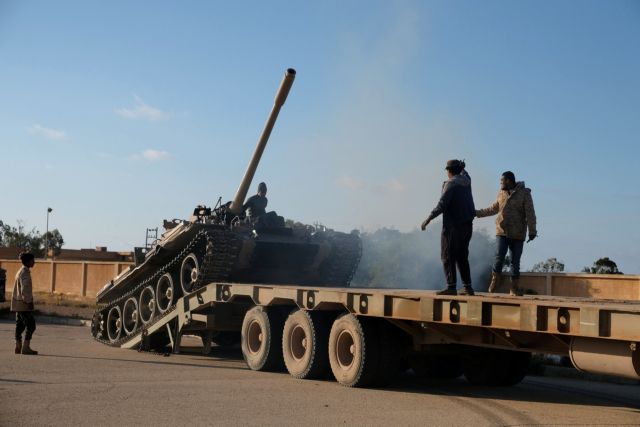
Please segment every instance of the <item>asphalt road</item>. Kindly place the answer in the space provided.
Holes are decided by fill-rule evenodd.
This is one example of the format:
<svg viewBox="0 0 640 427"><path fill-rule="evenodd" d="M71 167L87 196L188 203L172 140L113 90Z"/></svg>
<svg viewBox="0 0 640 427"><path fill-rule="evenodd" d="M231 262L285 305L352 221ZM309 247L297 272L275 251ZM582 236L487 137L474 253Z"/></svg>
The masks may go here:
<svg viewBox="0 0 640 427"><path fill-rule="evenodd" d="M507 388L478 387L467 384L463 379L444 381L420 381L406 374L394 386L383 389L349 389L330 381L295 380L287 374L254 372L246 368L238 350L225 351L214 348L211 356L203 356L195 351L167 357L161 355L111 348L93 341L87 327L48 325L39 325L32 346L41 352L39 356L22 356L13 354L13 324L2 320L0 324L0 411L0 425L276 425L456 425L477 426L502 425L640 425L640 386L602 383L556 378L528 377L518 386ZM200 341L185 339L184 344L198 344Z"/></svg>

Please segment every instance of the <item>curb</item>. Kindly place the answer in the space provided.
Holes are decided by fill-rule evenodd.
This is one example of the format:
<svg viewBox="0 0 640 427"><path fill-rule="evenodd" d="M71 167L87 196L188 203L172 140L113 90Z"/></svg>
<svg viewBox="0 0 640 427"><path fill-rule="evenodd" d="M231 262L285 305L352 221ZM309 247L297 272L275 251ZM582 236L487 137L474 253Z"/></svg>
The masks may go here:
<svg viewBox="0 0 640 427"><path fill-rule="evenodd" d="M34 315L36 322L42 324L66 325L67 326L83 326L87 327L91 326L91 320L81 319L79 318L61 317L45 315ZM8 315L0 315L0 319L5 320L11 320L15 322L15 315L11 316L12 313Z"/></svg>
<svg viewBox="0 0 640 427"><path fill-rule="evenodd" d="M35 318L37 322L44 324L64 325L71 326L85 326L87 327L91 325L91 321L90 320L74 318L62 317L49 316L43 315L36 315Z"/></svg>

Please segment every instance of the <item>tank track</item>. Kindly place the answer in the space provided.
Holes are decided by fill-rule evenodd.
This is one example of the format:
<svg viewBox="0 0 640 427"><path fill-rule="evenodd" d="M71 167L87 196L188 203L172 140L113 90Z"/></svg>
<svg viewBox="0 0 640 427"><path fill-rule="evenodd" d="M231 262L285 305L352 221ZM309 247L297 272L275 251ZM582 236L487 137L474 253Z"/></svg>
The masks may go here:
<svg viewBox="0 0 640 427"><path fill-rule="evenodd" d="M194 252L201 262L197 281L191 292L193 292L212 281L223 281L229 276L241 247L241 243L235 233L225 230L209 230L200 231L176 256L141 282L127 293L111 301L99 304L92 321L92 334L97 341L110 346L118 347L153 325L172 312L176 307L176 301L178 297L174 298L173 305L163 313L155 316L150 322L144 324L139 320L136 328L129 334L123 336L112 342L108 337L106 330L107 324L102 332L100 329L101 316L105 324L109 312L113 307L123 303L134 295L138 301L140 292L147 286L151 285L155 287L157 281L164 273L173 272L180 267L182 260L190 253ZM173 285L182 292L179 280Z"/></svg>
<svg viewBox="0 0 640 427"><path fill-rule="evenodd" d="M333 244L332 253L328 261L328 265L322 276L323 282L330 286L345 287L349 287L351 281L357 269L362 253L362 242L358 235L342 233L337 233L332 236Z"/></svg>

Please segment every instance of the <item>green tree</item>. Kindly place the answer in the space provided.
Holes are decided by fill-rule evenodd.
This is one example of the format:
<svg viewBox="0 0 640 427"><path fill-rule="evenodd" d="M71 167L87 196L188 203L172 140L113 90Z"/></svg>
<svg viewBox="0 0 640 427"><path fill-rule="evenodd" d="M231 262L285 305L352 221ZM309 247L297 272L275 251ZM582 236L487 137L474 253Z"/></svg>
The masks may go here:
<svg viewBox="0 0 640 427"><path fill-rule="evenodd" d="M16 228L7 224L2 224L3 244L8 247L16 247L26 251L29 251L38 257L43 255L42 246L42 237L35 228L27 231L22 221L18 220Z"/></svg>
<svg viewBox="0 0 640 427"><path fill-rule="evenodd" d="M62 236L58 229L53 230L46 233L42 236L43 248L44 252L48 252L48 250L52 250L54 255L59 255L62 247L64 245L64 241ZM43 247L46 245L48 247Z"/></svg>
<svg viewBox="0 0 640 427"><path fill-rule="evenodd" d="M27 230L22 220L17 220L17 226L11 226L0 220L0 246L9 247L15 247L32 253L37 257L42 257L45 253L45 236L40 234L35 228ZM56 228L48 233L45 233L48 238L47 246L54 251L54 254L59 254L64 241L60 232Z"/></svg>
<svg viewBox="0 0 640 427"><path fill-rule="evenodd" d="M541 262L536 263L532 268L532 272L550 273L563 272L565 267L564 263L563 263L554 257Z"/></svg>
<svg viewBox="0 0 640 427"><path fill-rule="evenodd" d="M582 272L594 274L624 274L620 271L619 271L616 263L608 257L604 257L599 259L595 261L591 267L584 267Z"/></svg>

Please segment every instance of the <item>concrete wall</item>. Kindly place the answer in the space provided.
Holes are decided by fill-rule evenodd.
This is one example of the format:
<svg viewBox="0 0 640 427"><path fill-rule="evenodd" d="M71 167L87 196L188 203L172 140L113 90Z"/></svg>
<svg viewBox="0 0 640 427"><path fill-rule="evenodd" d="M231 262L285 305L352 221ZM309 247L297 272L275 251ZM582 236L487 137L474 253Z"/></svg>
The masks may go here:
<svg viewBox="0 0 640 427"><path fill-rule="evenodd" d="M33 292L53 292L79 296L86 296L93 297L108 282L121 272L128 268L133 263L125 262L70 261L36 260L36 264L32 270ZM6 293L12 292L16 273L21 267L20 261L12 260L0 260L0 268L7 270Z"/></svg>
<svg viewBox="0 0 640 427"><path fill-rule="evenodd" d="M560 273L547 274L541 273L522 273L520 287L530 292L540 295L545 295L622 300L640 300L640 275L603 275ZM128 262L66 261L37 260L32 272L33 286L34 292L53 292L79 296L93 297L109 281L133 264ZM15 276L21 265L20 261L12 260L0 260L0 268L7 270L6 293L12 292ZM498 292L509 292L509 276L502 276L497 289Z"/></svg>

